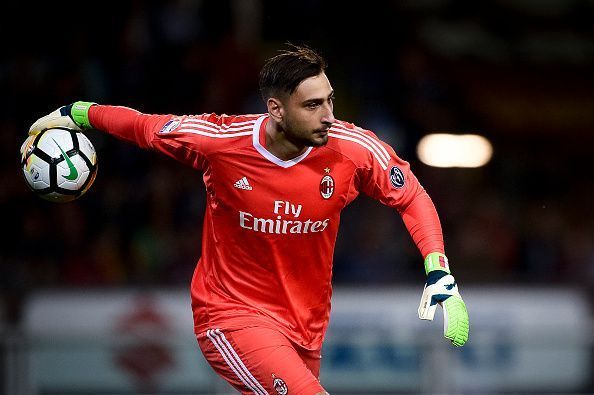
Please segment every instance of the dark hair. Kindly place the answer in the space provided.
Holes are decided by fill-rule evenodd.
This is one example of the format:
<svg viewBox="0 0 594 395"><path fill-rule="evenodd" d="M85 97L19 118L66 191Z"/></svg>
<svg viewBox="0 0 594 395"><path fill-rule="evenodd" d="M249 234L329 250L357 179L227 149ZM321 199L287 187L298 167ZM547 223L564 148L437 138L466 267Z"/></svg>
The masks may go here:
<svg viewBox="0 0 594 395"><path fill-rule="evenodd" d="M313 50L305 46L299 46L291 44L286 44L293 48L290 50L281 50L279 54L267 60L260 72L259 86L262 99L266 102L270 97L277 96L283 93L292 94L303 80L320 74L326 69L327 65L325 59Z"/></svg>

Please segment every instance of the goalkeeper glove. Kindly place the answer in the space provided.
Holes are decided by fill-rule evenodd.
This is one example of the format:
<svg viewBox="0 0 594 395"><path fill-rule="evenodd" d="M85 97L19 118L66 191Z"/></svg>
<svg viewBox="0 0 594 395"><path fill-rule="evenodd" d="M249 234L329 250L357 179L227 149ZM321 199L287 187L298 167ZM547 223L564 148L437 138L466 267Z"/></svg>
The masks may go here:
<svg viewBox="0 0 594 395"><path fill-rule="evenodd" d="M36 135L43 130L55 127L67 127L79 131L86 129L92 128L88 118L88 109L96 103L77 101L75 103L61 107L47 115L35 121L29 130L28 135Z"/></svg>
<svg viewBox="0 0 594 395"><path fill-rule="evenodd" d="M419 318L425 320L433 320L436 308L438 304L442 306L444 314L444 336L451 341L453 345L458 346L464 345L468 339L469 327L469 320L466 306L459 293L455 279L450 273L446 256L440 253L429 253L425 260L425 269L428 277L425 286L418 311Z"/></svg>

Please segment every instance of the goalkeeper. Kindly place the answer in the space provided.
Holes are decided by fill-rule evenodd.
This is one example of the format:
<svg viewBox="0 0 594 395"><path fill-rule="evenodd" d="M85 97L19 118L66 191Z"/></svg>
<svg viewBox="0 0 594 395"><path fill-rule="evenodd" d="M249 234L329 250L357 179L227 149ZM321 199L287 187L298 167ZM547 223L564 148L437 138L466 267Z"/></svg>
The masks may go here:
<svg viewBox="0 0 594 395"><path fill-rule="evenodd" d="M203 173L207 196L201 256L192 279L191 292L196 336L204 356L216 372L242 393L325 394L319 378L322 343L329 320L333 253L342 209L363 193L392 208L399 214L422 255L427 278L418 310L420 319L432 320L438 305L444 309L444 336L456 347L467 342L469 329L468 315L445 254L441 225L432 201L411 170L409 163L398 156L393 148L382 141L372 132L335 118L333 108L334 91L326 74L325 60L308 47L293 47L266 61L260 75L260 89L267 113L232 116L209 114L187 116L144 114L131 108L80 102L62 107L35 122L29 130L33 134L52 126L68 126L78 130L94 128L141 147L165 154Z"/></svg>

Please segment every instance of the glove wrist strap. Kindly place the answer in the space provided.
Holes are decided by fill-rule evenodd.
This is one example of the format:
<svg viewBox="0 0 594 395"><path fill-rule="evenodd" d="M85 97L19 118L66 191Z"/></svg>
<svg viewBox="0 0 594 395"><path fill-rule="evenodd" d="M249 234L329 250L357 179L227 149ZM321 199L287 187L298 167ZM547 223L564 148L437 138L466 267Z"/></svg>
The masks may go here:
<svg viewBox="0 0 594 395"><path fill-rule="evenodd" d="M71 116L74 121L77 125L83 129L88 129L93 128L88 118L88 111L90 107L97 103L90 102L86 102L78 101L73 104L71 111Z"/></svg>
<svg viewBox="0 0 594 395"><path fill-rule="evenodd" d="M436 252L432 252L426 256L424 262L425 269L426 275L435 270L439 270L447 272L449 274L451 274L449 267L448 260L446 256L442 253Z"/></svg>

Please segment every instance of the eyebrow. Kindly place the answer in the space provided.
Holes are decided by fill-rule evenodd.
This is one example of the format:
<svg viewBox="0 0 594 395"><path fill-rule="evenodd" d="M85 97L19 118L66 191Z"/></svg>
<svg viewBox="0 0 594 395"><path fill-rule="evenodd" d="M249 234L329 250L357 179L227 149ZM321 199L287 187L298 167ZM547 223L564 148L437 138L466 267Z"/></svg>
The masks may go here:
<svg viewBox="0 0 594 395"><path fill-rule="evenodd" d="M310 103L321 103L326 99L322 98L311 98L313 99L308 99L302 102L302 104L306 105ZM330 94L329 94L327 98L333 98L335 93L333 89Z"/></svg>

